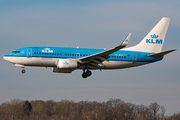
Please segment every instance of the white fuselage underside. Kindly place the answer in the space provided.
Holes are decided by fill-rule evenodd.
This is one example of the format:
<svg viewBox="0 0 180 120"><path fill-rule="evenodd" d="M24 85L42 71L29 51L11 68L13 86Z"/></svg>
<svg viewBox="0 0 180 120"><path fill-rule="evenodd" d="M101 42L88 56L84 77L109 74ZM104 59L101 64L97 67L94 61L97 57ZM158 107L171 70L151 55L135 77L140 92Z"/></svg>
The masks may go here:
<svg viewBox="0 0 180 120"><path fill-rule="evenodd" d="M56 58L44 58L38 57L40 58L34 57L29 57L31 58L25 57L5 57L3 58L10 62L14 64L17 64L26 66L30 66L45 67L57 67L56 62L60 59ZM106 61L102 62L103 66L99 66L98 69L119 69L133 67L146 64L150 63L148 62L140 62L124 61ZM89 69L97 69L97 67L89 66ZM78 67L80 68L76 68L78 69L82 69L82 67ZM75 58L74 60L76 60Z"/></svg>

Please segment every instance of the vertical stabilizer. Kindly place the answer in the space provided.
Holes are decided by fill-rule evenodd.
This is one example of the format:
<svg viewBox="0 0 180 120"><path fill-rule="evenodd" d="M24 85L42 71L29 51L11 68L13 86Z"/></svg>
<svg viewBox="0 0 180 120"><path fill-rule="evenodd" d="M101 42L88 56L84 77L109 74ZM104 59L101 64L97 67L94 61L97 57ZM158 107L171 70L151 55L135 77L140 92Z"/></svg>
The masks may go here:
<svg viewBox="0 0 180 120"><path fill-rule="evenodd" d="M122 50L130 50L137 51L148 52L152 52L156 53L161 52L164 41L168 27L169 26L170 18L165 18L165 17L161 19L156 25L145 37L140 43L135 46L124 49Z"/></svg>

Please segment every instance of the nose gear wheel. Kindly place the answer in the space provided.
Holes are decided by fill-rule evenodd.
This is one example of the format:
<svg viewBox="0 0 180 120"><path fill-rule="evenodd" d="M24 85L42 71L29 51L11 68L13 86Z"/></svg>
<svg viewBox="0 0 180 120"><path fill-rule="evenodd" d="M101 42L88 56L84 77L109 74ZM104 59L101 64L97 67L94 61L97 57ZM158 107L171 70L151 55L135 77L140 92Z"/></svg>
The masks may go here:
<svg viewBox="0 0 180 120"><path fill-rule="evenodd" d="M24 74L26 72L24 67L23 70L21 72Z"/></svg>

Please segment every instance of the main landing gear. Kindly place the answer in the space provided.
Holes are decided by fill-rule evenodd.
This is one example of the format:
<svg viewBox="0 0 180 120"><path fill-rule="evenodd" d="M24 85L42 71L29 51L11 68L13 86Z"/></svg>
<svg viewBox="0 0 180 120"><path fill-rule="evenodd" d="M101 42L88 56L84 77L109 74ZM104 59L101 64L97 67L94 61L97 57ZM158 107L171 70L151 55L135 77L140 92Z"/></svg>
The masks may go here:
<svg viewBox="0 0 180 120"><path fill-rule="evenodd" d="M87 69L86 73L84 68L83 71L82 77L85 78L86 78L92 75L92 72L88 70Z"/></svg>
<svg viewBox="0 0 180 120"><path fill-rule="evenodd" d="M24 67L23 70L21 72L24 74L26 72Z"/></svg>

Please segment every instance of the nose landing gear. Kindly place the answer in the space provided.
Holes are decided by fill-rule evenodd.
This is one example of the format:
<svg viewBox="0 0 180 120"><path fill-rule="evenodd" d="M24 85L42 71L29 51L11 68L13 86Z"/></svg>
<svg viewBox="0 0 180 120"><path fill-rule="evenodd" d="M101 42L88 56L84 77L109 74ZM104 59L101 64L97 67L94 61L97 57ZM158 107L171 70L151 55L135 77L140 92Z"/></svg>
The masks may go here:
<svg viewBox="0 0 180 120"><path fill-rule="evenodd" d="M85 78L86 78L92 75L92 72L88 70L87 69L86 73L84 68L83 71L82 77Z"/></svg>
<svg viewBox="0 0 180 120"><path fill-rule="evenodd" d="M24 67L23 70L21 72L24 74L26 72Z"/></svg>

